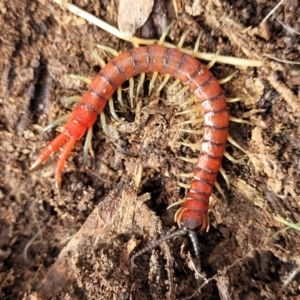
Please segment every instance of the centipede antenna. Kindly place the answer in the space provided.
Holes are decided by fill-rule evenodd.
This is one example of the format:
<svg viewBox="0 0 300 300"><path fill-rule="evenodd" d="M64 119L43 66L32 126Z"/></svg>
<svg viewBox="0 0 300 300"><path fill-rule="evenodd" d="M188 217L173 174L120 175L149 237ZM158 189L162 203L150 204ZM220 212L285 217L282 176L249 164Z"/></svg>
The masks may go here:
<svg viewBox="0 0 300 300"><path fill-rule="evenodd" d="M144 248L136 253L131 257L131 263L132 267L136 267L134 261L136 258L144 253L152 250L162 243L168 240L175 238L179 236L185 235L188 231L186 228L181 228L169 234L164 236L157 240L152 241L149 245Z"/></svg>
<svg viewBox="0 0 300 300"><path fill-rule="evenodd" d="M196 265L196 269L200 274L201 272L201 266L200 253L200 249L198 239L195 231L189 231L188 234L192 243L196 259L197 260Z"/></svg>

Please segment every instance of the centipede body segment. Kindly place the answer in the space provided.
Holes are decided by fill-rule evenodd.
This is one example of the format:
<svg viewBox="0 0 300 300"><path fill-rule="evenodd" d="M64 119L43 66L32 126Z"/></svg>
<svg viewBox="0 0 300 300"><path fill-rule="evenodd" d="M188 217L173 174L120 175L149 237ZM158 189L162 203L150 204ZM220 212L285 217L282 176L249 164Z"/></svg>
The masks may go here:
<svg viewBox="0 0 300 300"><path fill-rule="evenodd" d="M156 72L173 76L191 88L199 100L204 112L204 126L203 141L191 184L184 203L176 215L176 220L179 226L194 231L199 230L204 232L208 223L207 217L209 200L217 174L221 165L221 161L225 148L228 133L229 117L225 96L220 86L209 70L202 63L188 55L177 50L160 46L150 46L132 49L116 57L103 68L96 76L78 104L74 109L69 120L65 125L63 132L54 139L40 154L31 167L32 170L37 168L54 152L61 147L61 151L56 165L55 176L56 184L61 185L61 175L65 162L75 144L95 122L98 114L103 111L109 99L118 87L130 78L144 72Z"/></svg>

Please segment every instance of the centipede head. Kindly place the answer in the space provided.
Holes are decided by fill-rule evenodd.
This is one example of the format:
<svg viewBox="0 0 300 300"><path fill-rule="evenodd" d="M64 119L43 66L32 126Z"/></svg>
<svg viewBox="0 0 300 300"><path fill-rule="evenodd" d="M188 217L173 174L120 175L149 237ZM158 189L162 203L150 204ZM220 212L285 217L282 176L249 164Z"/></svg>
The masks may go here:
<svg viewBox="0 0 300 300"><path fill-rule="evenodd" d="M162 243L163 242L174 238L180 236L184 235L188 233L189 236L193 245L194 250L197 261L196 265L196 269L200 274L200 254L198 241L197 236L195 231L188 230L187 228L183 227L169 234L164 236L157 240L152 241L149 245L144 248L136 253L131 257L131 263L132 267L136 267L134 260L139 256L144 253L152 250Z"/></svg>
<svg viewBox="0 0 300 300"><path fill-rule="evenodd" d="M203 213L203 211L194 209L186 208L183 206L176 212L175 216L175 220L177 223L179 227L185 228L190 231L197 231L204 232L206 229L208 225L208 217L207 213Z"/></svg>

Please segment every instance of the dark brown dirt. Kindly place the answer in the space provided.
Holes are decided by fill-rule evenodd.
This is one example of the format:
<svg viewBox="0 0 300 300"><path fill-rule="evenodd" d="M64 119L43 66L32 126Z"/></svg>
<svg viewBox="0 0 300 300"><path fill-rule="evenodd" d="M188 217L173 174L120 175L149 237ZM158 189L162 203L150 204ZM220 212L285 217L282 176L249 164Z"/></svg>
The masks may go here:
<svg viewBox="0 0 300 300"><path fill-rule="evenodd" d="M53 173L56 155L36 172L29 173L29 166L43 146L57 134L61 127L41 137L41 129L70 110L62 105L62 100L69 96L82 94L87 86L67 76L72 73L92 78L101 67L91 54L89 43L98 42L122 52L131 45L76 17L51 1L4 1L0 2L0 66L1 74L0 97L0 165L1 169L0 196L0 299L272 299L300 299L300 274L292 276L300 265L299 251L300 241L299 233L293 229L285 229L273 216L279 216L293 223L300 223L300 166L299 87L300 35L286 30L273 16L265 23L260 23L278 1L228 1L209 0L205 1L173 0L179 18L169 12L168 18L174 18L175 22L168 37L169 42L176 44L187 27L192 29L187 38L186 47L193 47L198 34L202 29L201 51L214 53L220 48L221 54L265 61L262 68L236 67L217 63L212 70L216 77L223 78L239 68L239 74L223 87L229 97L241 97L244 101L230 105L231 115L249 120L251 124L231 123L230 134L247 152L247 156L229 143L228 152L241 162L234 164L224 157L223 166L230 179L231 186L229 191L221 175L219 181L228 198L228 206L212 198L210 231L200 236L202 276L196 276L192 263L194 254L188 237L181 237L163 244L155 250L136 259L137 268L131 269L130 257L134 251L141 249L154 239L168 232L173 226L173 214L166 214L166 207L184 197L185 190L177 185L179 173L192 171L192 165L178 160L178 156L195 157L198 153L178 142L197 142L198 136L180 133L178 124L191 116L175 116L180 109L173 96L165 89L158 97L141 97L136 108L130 109L127 92L123 93L125 109L116 104L116 110L123 123L115 122L107 110L107 122L111 131L116 138L112 140L105 135L99 123L94 126L93 146L95 156L88 167L84 167L82 156L83 142L78 143L64 169L61 200L54 187ZM118 1L89 1L77 0L74 4L116 27ZM278 19L300 32L300 6L297 0L286 0L275 13ZM138 34L153 38L158 38L165 15L164 6L156 6L153 17ZM266 58L263 54L269 54L282 59L298 62L298 65L278 62ZM136 166L142 166L142 176L135 174ZM144 88L146 94L149 83L147 78ZM109 55L98 52L109 60Z"/></svg>

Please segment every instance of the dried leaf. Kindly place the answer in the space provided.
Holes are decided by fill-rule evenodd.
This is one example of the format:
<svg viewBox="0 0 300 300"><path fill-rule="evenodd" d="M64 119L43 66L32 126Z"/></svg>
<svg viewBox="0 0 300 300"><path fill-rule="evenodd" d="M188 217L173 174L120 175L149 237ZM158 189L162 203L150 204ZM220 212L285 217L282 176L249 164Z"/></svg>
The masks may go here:
<svg viewBox="0 0 300 300"><path fill-rule="evenodd" d="M154 0L145 1L143 0L120 0L119 6L118 21L118 25L119 29L130 36L134 35L137 29L143 26L143 25L147 20L149 16L152 11Z"/></svg>

